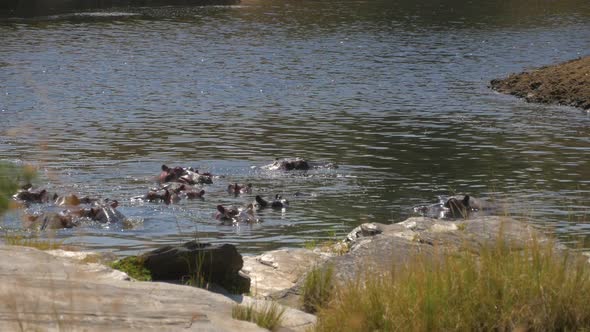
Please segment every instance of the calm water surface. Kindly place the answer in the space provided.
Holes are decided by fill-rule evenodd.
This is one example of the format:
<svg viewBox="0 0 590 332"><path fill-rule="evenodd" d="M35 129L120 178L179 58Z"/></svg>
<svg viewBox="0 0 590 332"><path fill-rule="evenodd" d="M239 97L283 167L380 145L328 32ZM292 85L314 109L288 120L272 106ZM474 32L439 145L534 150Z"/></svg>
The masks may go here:
<svg viewBox="0 0 590 332"><path fill-rule="evenodd" d="M114 12L66 15L27 20L10 19L0 23L0 160L35 164L39 169L38 185L63 193L71 192L119 199L122 212L132 219L131 225L88 225L56 234L67 242L123 254L198 237L207 241L236 243L245 254L342 235L360 223L370 221L392 223L410 216L413 205L434 202L440 194L465 193L498 201L505 213L525 218L567 240L590 233L590 113L561 106L532 105L488 90L488 81L517 71L590 54L590 4L586 1L539 2L452 1L443 7L430 0L418 5L410 1L276 1L260 0L229 7L118 9ZM225 176L206 188L205 201L184 201L176 205L131 202L131 197L146 193L162 164L191 166ZM253 226L221 226L212 217L217 204L244 205L257 193L267 196L281 193L292 201L286 212L266 211L260 215L264 222ZM341 168L294 174L264 171L257 167L285 155L338 163ZM224 192L229 182L253 182L256 193L235 198ZM9 232L21 229L18 212L7 215L1 227Z"/></svg>

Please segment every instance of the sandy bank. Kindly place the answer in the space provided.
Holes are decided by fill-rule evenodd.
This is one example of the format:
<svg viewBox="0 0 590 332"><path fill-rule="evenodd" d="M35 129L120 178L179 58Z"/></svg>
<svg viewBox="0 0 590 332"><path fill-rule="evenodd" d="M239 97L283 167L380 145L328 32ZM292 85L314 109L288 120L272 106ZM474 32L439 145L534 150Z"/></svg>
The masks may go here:
<svg viewBox="0 0 590 332"><path fill-rule="evenodd" d="M491 81L491 88L499 92L514 95L518 97L523 98L528 102L548 103L579 107L585 109L590 109L590 56L554 65L541 67L532 71L513 74L503 79L496 79Z"/></svg>

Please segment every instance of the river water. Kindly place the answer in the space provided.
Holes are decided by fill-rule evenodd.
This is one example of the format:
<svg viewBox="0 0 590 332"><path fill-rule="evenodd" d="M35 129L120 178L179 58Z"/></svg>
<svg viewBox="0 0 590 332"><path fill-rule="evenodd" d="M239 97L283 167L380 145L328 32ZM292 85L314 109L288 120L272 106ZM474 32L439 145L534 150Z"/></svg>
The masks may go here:
<svg viewBox="0 0 590 332"><path fill-rule="evenodd" d="M54 191L118 199L131 222L125 225L87 225L40 236L55 236L67 243L124 254L196 238L206 241L235 243L246 253L340 237L360 222L398 222L412 214L412 205L436 202L439 194L465 193L495 201L503 207L501 213L529 220L566 241L590 234L590 114L582 110L558 106L536 105L490 91L488 81L507 74L590 54L590 4L586 1L449 1L443 6L437 1L301 1L249 0L238 6L216 7L133 9L56 16L24 20L7 19L0 23L0 160L38 166L37 185ZM223 176L207 187L204 201L183 201L176 205L134 202L131 197L147 193L162 164L191 166ZM259 215L265 222L256 225L222 226L212 217L217 204L244 205L257 193L269 197L280 192L292 202L287 211L265 211ZM269 172L258 168L276 158L296 156L340 164L338 170L318 170L302 173ZM253 183L253 195L231 196L224 190L230 182ZM19 211L6 215L1 228L9 233L21 230Z"/></svg>

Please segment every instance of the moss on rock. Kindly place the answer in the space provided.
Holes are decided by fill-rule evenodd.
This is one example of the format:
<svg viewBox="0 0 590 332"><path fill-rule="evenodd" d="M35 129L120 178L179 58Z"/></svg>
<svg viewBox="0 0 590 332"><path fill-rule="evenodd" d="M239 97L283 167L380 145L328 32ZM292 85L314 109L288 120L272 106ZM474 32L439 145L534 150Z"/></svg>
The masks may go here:
<svg viewBox="0 0 590 332"><path fill-rule="evenodd" d="M143 264L143 260L136 256L130 256L125 258L118 260L109 265L113 268L122 271L126 273L131 277L137 280L142 281L151 281L152 279L151 273Z"/></svg>

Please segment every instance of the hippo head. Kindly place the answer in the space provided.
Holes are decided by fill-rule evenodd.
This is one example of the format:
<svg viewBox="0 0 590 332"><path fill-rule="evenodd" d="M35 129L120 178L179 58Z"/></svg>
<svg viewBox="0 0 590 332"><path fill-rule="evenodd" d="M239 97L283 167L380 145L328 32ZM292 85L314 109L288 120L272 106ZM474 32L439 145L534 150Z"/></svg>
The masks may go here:
<svg viewBox="0 0 590 332"><path fill-rule="evenodd" d="M216 207L218 212L222 214L225 214L226 213L226 209L221 205L217 205L217 207Z"/></svg>
<svg viewBox="0 0 590 332"><path fill-rule="evenodd" d="M450 198L443 206L449 210L448 215L452 217L461 217L466 218L470 208L469 204L470 196L466 194L462 200L454 198Z"/></svg>

